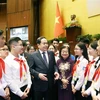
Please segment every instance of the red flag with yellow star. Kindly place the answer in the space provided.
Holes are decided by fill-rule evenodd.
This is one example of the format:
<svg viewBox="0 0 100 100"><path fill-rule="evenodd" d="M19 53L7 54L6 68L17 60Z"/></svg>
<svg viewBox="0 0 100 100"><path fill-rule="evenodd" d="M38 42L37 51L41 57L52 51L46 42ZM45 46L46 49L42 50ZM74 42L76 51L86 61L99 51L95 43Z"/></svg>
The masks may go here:
<svg viewBox="0 0 100 100"><path fill-rule="evenodd" d="M55 23L54 36L54 37L58 37L60 34L64 33L63 24L62 20L59 9L58 3L57 2L56 10L56 14Z"/></svg>

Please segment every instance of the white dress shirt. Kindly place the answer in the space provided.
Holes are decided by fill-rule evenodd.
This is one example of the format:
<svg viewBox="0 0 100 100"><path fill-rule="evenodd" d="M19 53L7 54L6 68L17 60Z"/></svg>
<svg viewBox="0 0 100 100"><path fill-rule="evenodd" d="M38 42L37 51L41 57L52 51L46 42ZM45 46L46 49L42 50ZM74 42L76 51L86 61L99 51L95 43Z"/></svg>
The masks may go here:
<svg viewBox="0 0 100 100"><path fill-rule="evenodd" d="M98 57L97 57L93 60L95 61L91 66L90 71L88 77L86 76L83 87L81 87L85 89L86 81L91 81L92 82L93 77L96 70L98 66L95 68L95 65L96 61L100 58ZM92 85L84 92L89 95L90 95L92 87Z"/></svg>
<svg viewBox="0 0 100 100"><path fill-rule="evenodd" d="M44 60L43 56L43 52L45 52L46 60L47 58L47 62L49 65L49 60L47 51L42 51L39 49L41 55Z"/></svg>
<svg viewBox="0 0 100 100"><path fill-rule="evenodd" d="M30 88L32 83L31 80L30 72L29 71L29 67L25 58L19 55L19 60L21 58L24 62L26 66L27 72L25 70L23 66L22 69L22 74L23 72L22 77L20 81L20 65L18 61L17 61L13 59L17 58L10 53L9 54L6 58L5 61L6 68L6 72L5 76L7 76L5 78L8 84L8 85L13 93L21 97L24 93L22 92L20 88L26 85L27 85L27 88Z"/></svg>
<svg viewBox="0 0 100 100"><path fill-rule="evenodd" d="M5 75L3 71L2 74L2 78L0 80L0 96L6 96L4 89L7 85L7 82L5 80Z"/></svg>
<svg viewBox="0 0 100 100"><path fill-rule="evenodd" d="M91 89L91 95L96 95L96 91L95 90L99 91L100 89L100 75L97 81L93 81L93 83ZM98 61L97 66L100 66L100 59L99 62ZM100 94L99 93L99 95L100 95Z"/></svg>
<svg viewBox="0 0 100 100"><path fill-rule="evenodd" d="M76 80L74 79L78 79L77 84L76 82L75 88L76 90L80 90L81 86L83 85L84 79L84 74L86 67L87 63L88 65L88 60L86 59L82 56L76 60L80 60L80 61L77 67L75 73L74 71L75 75L76 76L73 76L71 84L72 82L73 86Z"/></svg>

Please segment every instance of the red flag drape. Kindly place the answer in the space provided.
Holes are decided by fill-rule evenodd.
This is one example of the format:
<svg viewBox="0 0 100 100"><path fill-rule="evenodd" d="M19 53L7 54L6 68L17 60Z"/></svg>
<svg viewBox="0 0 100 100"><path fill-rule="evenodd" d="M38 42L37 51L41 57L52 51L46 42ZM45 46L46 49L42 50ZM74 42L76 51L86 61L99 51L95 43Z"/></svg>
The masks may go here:
<svg viewBox="0 0 100 100"><path fill-rule="evenodd" d="M57 37L63 33L64 33L63 25L64 27L63 22L60 14L59 5L58 7L58 3L57 1L56 9L56 13L55 24L54 33L54 37Z"/></svg>

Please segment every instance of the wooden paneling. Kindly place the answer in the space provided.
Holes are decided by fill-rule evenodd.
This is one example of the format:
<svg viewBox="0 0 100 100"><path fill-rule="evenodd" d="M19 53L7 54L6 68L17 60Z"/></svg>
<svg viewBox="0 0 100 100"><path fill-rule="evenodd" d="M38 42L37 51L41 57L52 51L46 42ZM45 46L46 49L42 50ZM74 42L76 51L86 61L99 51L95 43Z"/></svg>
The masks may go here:
<svg viewBox="0 0 100 100"><path fill-rule="evenodd" d="M17 0L7 0L7 13L12 13L17 11Z"/></svg>
<svg viewBox="0 0 100 100"><path fill-rule="evenodd" d="M18 10L16 11L24 11L24 0L16 0L18 1L17 8Z"/></svg>
<svg viewBox="0 0 100 100"><path fill-rule="evenodd" d="M5 30L7 25L7 12L6 8L7 10L6 4L4 5L0 5L0 30L1 28L4 32L4 34L6 34Z"/></svg>
<svg viewBox="0 0 100 100"><path fill-rule="evenodd" d="M7 14L7 18L8 32L7 31L8 35L8 40L10 37L10 28L15 27L28 26L28 36L30 37L28 37L31 44L33 44L33 39L34 41L33 36L33 9L32 5L33 7L32 1L34 0L13 0L15 1L11 0L7 0L8 2L7 6L8 4L7 11L8 11ZM14 2L14 5L17 7L12 6L12 3L10 2ZM16 2L16 6L15 4ZM10 7L12 8L9 8ZM13 9L15 10L12 10Z"/></svg>
<svg viewBox="0 0 100 100"><path fill-rule="evenodd" d="M24 0L24 4L25 10L31 9L31 0Z"/></svg>
<svg viewBox="0 0 100 100"><path fill-rule="evenodd" d="M78 35L81 35L81 28L77 27L68 27L70 28L66 28L66 29L67 42L69 43L72 55L73 53L74 55L74 48L77 42L76 39Z"/></svg>
<svg viewBox="0 0 100 100"><path fill-rule="evenodd" d="M7 13L12 13L22 11L29 10L31 7L31 0L7 0Z"/></svg>
<svg viewBox="0 0 100 100"><path fill-rule="evenodd" d="M21 12L16 13L8 14L8 18L7 16L8 22L8 27L12 27L23 26L31 24L30 23L30 19L31 21L30 16L30 11L28 10L29 11L24 11L20 13Z"/></svg>

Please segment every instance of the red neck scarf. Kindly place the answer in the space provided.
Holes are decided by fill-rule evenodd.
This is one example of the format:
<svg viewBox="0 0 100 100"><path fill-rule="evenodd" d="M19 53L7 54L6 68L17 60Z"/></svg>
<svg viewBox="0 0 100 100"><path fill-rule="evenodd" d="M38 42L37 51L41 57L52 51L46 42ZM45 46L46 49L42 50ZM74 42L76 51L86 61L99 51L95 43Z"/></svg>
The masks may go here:
<svg viewBox="0 0 100 100"><path fill-rule="evenodd" d="M80 60L76 61L76 62L73 67L72 74L73 75L74 75L74 71L75 72L77 68L79 63L80 63Z"/></svg>
<svg viewBox="0 0 100 100"><path fill-rule="evenodd" d="M3 60L3 59L0 58L0 80L2 77L2 72L6 73L5 72L5 64Z"/></svg>
<svg viewBox="0 0 100 100"><path fill-rule="evenodd" d="M88 63L85 71L84 76L85 78L88 74L89 75L92 64L96 61L92 61Z"/></svg>
<svg viewBox="0 0 100 100"><path fill-rule="evenodd" d="M96 70L94 74L93 79L95 81L97 81L100 76L100 65Z"/></svg>
<svg viewBox="0 0 100 100"><path fill-rule="evenodd" d="M22 77L23 72L22 69L23 65L26 72L27 72L26 66L23 60L18 58L13 59L16 60L18 63L19 61L20 67L20 81Z"/></svg>

